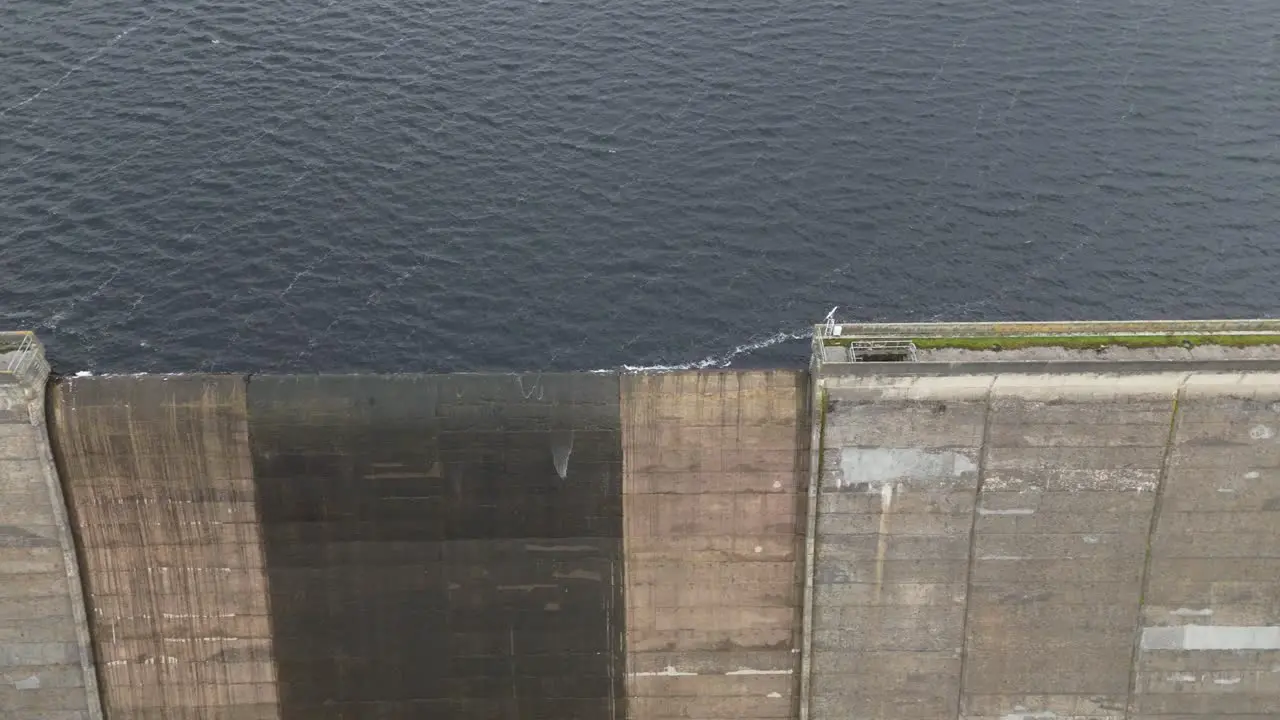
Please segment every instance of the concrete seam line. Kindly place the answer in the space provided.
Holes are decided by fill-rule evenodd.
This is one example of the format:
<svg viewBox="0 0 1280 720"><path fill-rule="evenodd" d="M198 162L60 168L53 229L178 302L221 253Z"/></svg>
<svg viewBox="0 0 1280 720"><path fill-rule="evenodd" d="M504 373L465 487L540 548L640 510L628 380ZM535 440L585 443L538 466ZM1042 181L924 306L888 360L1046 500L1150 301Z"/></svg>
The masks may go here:
<svg viewBox="0 0 1280 720"><path fill-rule="evenodd" d="M805 550L805 566L801 628L802 637L801 650L801 665L799 683L799 720L808 720L810 713L810 694L812 667L812 638L816 564L816 534L826 407L826 393L822 383L818 355L814 354L810 372L810 406L809 411L810 433Z"/></svg>
<svg viewBox="0 0 1280 720"><path fill-rule="evenodd" d="M1143 632L1143 613L1149 588L1152 559L1152 541L1157 530L1162 508L1169 467L1175 443L1186 385L1193 373L1185 373L1174 392L1169 427L1156 485L1150 521L1148 526L1136 614L1134 624L1135 628L1130 660L1129 677L1125 707L1125 720L1129 720L1133 713L1134 698L1137 688L1137 669Z"/></svg>
<svg viewBox="0 0 1280 720"><path fill-rule="evenodd" d="M32 419L41 418L36 423L43 440L40 462L58 531L60 548L63 555L68 598L71 606L82 676L88 720L102 720L103 716L100 691L92 649L92 639L86 607L86 588L79 567L79 556L72 534L72 529L61 479L52 450L52 439L48 424L53 416L48 407L51 400L47 378L42 378L39 391L29 404Z"/></svg>
<svg viewBox="0 0 1280 720"><path fill-rule="evenodd" d="M254 375L253 371L235 377L239 404L233 394L231 402L236 414L235 422L241 424L244 440L244 449L249 473L247 490L252 493L253 510L259 562L265 592L266 624L268 629L270 662L276 694L274 704L277 715L280 711L279 677L280 671L275 649L277 600L273 599L268 569L267 544L264 536L266 529L265 521L259 495L253 456L253 434L251 428L249 404L249 387Z"/></svg>
<svg viewBox="0 0 1280 720"><path fill-rule="evenodd" d="M974 572L976 561L976 528L979 516L978 509L981 503L988 451L988 444L993 413L992 400L994 386L999 376L993 375L986 391L982 436L980 442L973 506L971 510L970 534L968 541L968 562L965 581L964 611L961 624L961 635L960 662L955 709L957 718L962 716L963 700L966 682L968 647L968 629Z"/></svg>
<svg viewBox="0 0 1280 720"><path fill-rule="evenodd" d="M626 552L625 477L626 439L623 430L623 396L624 388L620 374L615 379L614 393L617 400L617 411L618 431L617 438L620 464L618 470L618 504L620 519L619 558L610 558L610 580L613 588L606 594L606 618L616 619L615 609L611 606L620 591L623 600L622 627L616 631L607 633L609 656L609 717L613 720L624 720L618 713L618 678L616 677L618 648L621 648L623 695L624 704L628 693L625 683L629 682L628 667L629 656L626 641Z"/></svg>

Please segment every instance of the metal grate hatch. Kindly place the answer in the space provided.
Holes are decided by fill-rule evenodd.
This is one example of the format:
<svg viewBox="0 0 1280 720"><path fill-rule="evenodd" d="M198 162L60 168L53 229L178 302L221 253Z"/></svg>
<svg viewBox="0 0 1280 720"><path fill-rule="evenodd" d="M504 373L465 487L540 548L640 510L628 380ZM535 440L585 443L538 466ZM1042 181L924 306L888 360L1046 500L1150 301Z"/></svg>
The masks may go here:
<svg viewBox="0 0 1280 720"><path fill-rule="evenodd" d="M911 340L881 338L862 338L851 341L848 346L848 361L853 362L917 362L917 348Z"/></svg>

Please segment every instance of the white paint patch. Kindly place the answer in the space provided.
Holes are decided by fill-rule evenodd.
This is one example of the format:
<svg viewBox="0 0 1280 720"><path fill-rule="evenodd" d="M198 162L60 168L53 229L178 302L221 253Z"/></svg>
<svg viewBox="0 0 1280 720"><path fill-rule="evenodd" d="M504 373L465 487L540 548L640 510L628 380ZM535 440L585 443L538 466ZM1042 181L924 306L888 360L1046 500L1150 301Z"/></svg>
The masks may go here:
<svg viewBox="0 0 1280 720"><path fill-rule="evenodd" d="M576 569L568 572L553 572L552 577L559 579L584 580L601 581L602 577L599 572L582 569Z"/></svg>
<svg viewBox="0 0 1280 720"><path fill-rule="evenodd" d="M1257 471L1250 471L1244 475L1244 478L1250 480L1255 480L1260 478L1261 474Z"/></svg>
<svg viewBox="0 0 1280 720"><path fill-rule="evenodd" d="M726 672L725 675L729 676L750 675L791 675L793 671L789 669L783 670L764 670L745 668L739 668L738 670Z"/></svg>
<svg viewBox="0 0 1280 720"><path fill-rule="evenodd" d="M1177 682L1189 683L1198 681L1198 676L1189 674L1175 675L1173 679L1176 683Z"/></svg>
<svg viewBox="0 0 1280 720"><path fill-rule="evenodd" d="M664 670L656 672L640 672L632 673L632 677L676 677L695 676L699 673L679 671L673 666L667 666Z"/></svg>
<svg viewBox="0 0 1280 720"><path fill-rule="evenodd" d="M775 691L769 693L766 697L773 699L778 699L782 697L781 693Z"/></svg>
<svg viewBox="0 0 1280 720"><path fill-rule="evenodd" d="M961 453L950 451L929 451L913 449L869 448L842 448L841 453L841 466L842 476L838 487L846 487L865 483L869 486L879 488L901 480L939 480L958 477L977 470L976 464L969 458Z"/></svg>
<svg viewBox="0 0 1280 720"><path fill-rule="evenodd" d="M30 677L20 680L14 682L14 687L18 690L33 690L41 688L41 682L38 676L32 675Z"/></svg>
<svg viewBox="0 0 1280 720"><path fill-rule="evenodd" d="M773 489L777 490L782 488L782 485L780 481L774 481L772 485Z"/></svg>
<svg viewBox="0 0 1280 720"><path fill-rule="evenodd" d="M1232 488L1217 488L1217 492L1222 493L1233 493L1237 491Z"/></svg>
<svg viewBox="0 0 1280 720"><path fill-rule="evenodd" d="M1205 617L1212 616L1215 612L1211 609L1207 608L1203 609L1179 608L1169 611L1171 615L1186 617L1193 616L1201 616Z"/></svg>
<svg viewBox="0 0 1280 720"><path fill-rule="evenodd" d="M1096 536L1084 536L1082 539L1083 542L1087 544L1098 544L1101 540Z"/></svg>
<svg viewBox="0 0 1280 720"><path fill-rule="evenodd" d="M1280 650L1280 626L1219 626L1186 625L1173 627L1147 627L1142 630L1141 648L1147 650Z"/></svg>
<svg viewBox="0 0 1280 720"><path fill-rule="evenodd" d="M984 516L1027 516L1035 514L1036 510L1031 508L992 509L982 508L978 508L978 514Z"/></svg>
<svg viewBox="0 0 1280 720"><path fill-rule="evenodd" d="M761 546L755 546L754 548L754 552L758 554L763 552L763 547Z"/></svg>
<svg viewBox="0 0 1280 720"><path fill-rule="evenodd" d="M1274 429L1268 426L1259 424L1250 429L1250 438L1257 440L1264 440L1273 438L1276 435Z"/></svg>
<svg viewBox="0 0 1280 720"><path fill-rule="evenodd" d="M1243 679L1239 677L1233 678L1217 678L1213 680L1214 684L1219 685L1232 685L1239 684Z"/></svg>
<svg viewBox="0 0 1280 720"><path fill-rule="evenodd" d="M186 619L209 618L233 618L237 616L235 613L223 613L211 614L191 613L161 613L161 616L166 619Z"/></svg>

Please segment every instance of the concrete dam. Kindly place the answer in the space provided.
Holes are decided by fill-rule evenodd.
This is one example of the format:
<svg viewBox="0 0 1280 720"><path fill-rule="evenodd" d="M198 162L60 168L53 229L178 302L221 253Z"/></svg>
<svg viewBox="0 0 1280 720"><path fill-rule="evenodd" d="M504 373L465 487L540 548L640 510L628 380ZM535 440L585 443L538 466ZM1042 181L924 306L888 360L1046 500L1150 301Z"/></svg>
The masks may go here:
<svg viewBox="0 0 1280 720"><path fill-rule="evenodd" d="M154 375L50 378L42 346L31 332L0 333L0 718L7 720L749 720L1259 720L1280 716L1280 321L817 325L808 371L698 371L655 374Z"/></svg>

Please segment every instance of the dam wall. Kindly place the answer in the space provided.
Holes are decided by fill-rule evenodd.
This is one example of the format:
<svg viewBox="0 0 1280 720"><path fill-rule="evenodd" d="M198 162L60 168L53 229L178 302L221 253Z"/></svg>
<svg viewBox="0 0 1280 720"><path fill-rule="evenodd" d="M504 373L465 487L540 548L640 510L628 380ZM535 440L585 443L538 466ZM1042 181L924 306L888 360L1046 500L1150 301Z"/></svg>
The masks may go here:
<svg viewBox="0 0 1280 720"><path fill-rule="evenodd" d="M47 385L38 343L0 355L0 471L0 717L21 720L286 720L462 718L469 720L890 720L1260 720L1280 713L1280 332L1265 322L958 326L818 326L810 371L712 371L647 374L536 374L288 376L169 375L59 378Z"/></svg>

